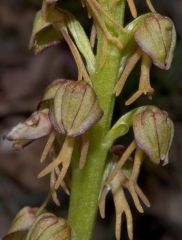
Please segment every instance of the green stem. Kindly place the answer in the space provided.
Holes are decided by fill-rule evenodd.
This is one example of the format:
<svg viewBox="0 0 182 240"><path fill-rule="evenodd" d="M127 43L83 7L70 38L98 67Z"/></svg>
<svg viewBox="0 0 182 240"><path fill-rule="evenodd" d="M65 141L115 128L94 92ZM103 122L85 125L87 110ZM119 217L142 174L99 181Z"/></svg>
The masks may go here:
<svg viewBox="0 0 182 240"><path fill-rule="evenodd" d="M113 95L113 89L117 79L118 71L123 52L111 43L108 41L105 65L103 65L103 54L104 37L102 32L98 30L98 40L96 62L96 72L92 78L94 88L99 99L101 107L104 111L104 115L102 119L90 132L89 139L90 137L90 148L85 167L81 170L79 169L78 160L73 165L72 174L71 194L69 212L69 222L75 234L72 238L72 240L91 240L92 238L94 225L95 223L98 205L98 201L100 190L106 159L109 149L102 145L103 139L110 127L115 99ZM124 13L124 0L119 0L114 8L110 8L112 0L102 1L100 3L118 22L123 23Z"/></svg>

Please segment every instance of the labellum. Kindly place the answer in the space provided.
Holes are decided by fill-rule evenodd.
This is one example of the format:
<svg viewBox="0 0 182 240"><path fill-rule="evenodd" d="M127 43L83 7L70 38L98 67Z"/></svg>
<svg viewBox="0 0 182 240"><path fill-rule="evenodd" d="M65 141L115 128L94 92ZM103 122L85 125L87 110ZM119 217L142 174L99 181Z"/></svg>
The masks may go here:
<svg viewBox="0 0 182 240"><path fill-rule="evenodd" d="M127 189L130 193L134 201L136 208L141 208L141 205L138 199L138 196L144 204L149 207L150 204L147 198L138 185L136 181L134 186L133 184L133 189L131 189L130 184L131 179L132 175L133 162L130 156L130 162L126 163L122 168L117 168L117 162L123 153L123 146L119 145L113 147L114 154L113 156L114 162L109 163L108 167L105 171L107 175L104 180L105 185L102 190L100 195L99 202L99 206L101 217L104 218L105 216L105 207L106 197L109 191L113 192L112 193L115 207L116 214L115 235L117 240L120 240L121 236L122 215L125 214L126 217L128 234L130 240L133 239L133 220L130 208L123 189ZM117 169L114 177L110 178L113 173L113 169Z"/></svg>
<svg viewBox="0 0 182 240"><path fill-rule="evenodd" d="M99 199L99 206L100 214L102 218L105 218L105 207L107 194L111 191L113 195L113 198L115 207L116 215L115 232L115 236L117 240L121 240L121 227L122 215L125 214L127 222L127 227L129 239L132 240L133 236L133 221L131 211L124 193L123 186L126 180L125 176L123 175L121 170L117 172L117 173L113 180L111 182L107 182L107 185L103 187Z"/></svg>
<svg viewBox="0 0 182 240"><path fill-rule="evenodd" d="M134 54L130 56L128 60L124 70L118 82L115 87L114 91L117 97L120 94L129 75L138 61L142 58L141 66L141 70L139 84L139 89L126 101L126 105L130 105L132 103L137 99L143 94L147 95L151 97L154 91L150 84L150 70L152 63L156 66L162 69L167 70L170 68L176 43L176 33L174 25L171 19L167 18L156 13L152 15L145 17L142 22L138 27L134 35L134 38L138 47L138 48Z"/></svg>

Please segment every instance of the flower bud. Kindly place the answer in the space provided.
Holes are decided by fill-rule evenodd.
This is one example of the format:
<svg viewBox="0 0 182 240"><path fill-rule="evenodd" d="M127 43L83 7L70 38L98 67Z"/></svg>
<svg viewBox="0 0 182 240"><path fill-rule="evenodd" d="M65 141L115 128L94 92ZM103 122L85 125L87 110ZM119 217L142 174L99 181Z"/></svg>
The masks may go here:
<svg viewBox="0 0 182 240"><path fill-rule="evenodd" d="M82 134L93 125L101 119L103 112L100 107L97 97L94 91L89 84L83 81L76 81L68 80L64 83L63 83L57 91L54 100L54 105L51 111L50 116L53 125L57 131L63 134L67 134L70 137L75 137Z"/></svg>
<svg viewBox="0 0 182 240"><path fill-rule="evenodd" d="M34 112L26 121L15 126L8 134L5 138L10 141L13 141L14 144L13 145L16 149L20 148L24 146L24 144L27 144L32 141L48 135L50 132L52 128L51 123L48 116L48 110L46 109L43 110Z"/></svg>
<svg viewBox="0 0 182 240"><path fill-rule="evenodd" d="M138 114L134 117L133 124L134 135L137 146L146 153L146 154L151 160L153 162L158 165L162 160L164 164L168 164L168 153L171 146L172 141L174 133L174 128L173 123L166 112L161 110L157 108L156 108L152 110L147 110L143 112Z"/></svg>
<svg viewBox="0 0 182 240"><path fill-rule="evenodd" d="M40 215L34 223L31 228L28 234L27 239L30 240L58 240L56 239L63 240L70 240L71 236L71 230L66 221L66 220L57 217L53 214L49 213L45 213L41 215Z"/></svg>
<svg viewBox="0 0 182 240"><path fill-rule="evenodd" d="M172 20L167 17L162 16L158 14L154 14L156 15L149 16L145 18L144 19L142 23L138 28L135 34L135 39L137 43L144 53L145 53L152 58L153 64L162 69L166 69L166 70L170 68L173 57L174 50L176 42L176 33L174 25L172 21Z"/></svg>

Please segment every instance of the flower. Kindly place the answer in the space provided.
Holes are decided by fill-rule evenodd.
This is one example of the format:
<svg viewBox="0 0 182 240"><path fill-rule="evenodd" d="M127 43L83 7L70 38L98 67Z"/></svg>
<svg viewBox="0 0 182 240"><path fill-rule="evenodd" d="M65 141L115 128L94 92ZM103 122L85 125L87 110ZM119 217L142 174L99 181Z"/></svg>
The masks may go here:
<svg viewBox="0 0 182 240"><path fill-rule="evenodd" d="M143 94L147 95L151 97L154 91L150 84L150 71L152 63L156 66L162 69L167 70L170 68L176 43L176 33L174 25L171 19L168 18L154 12L153 14L145 17L141 23L137 28L134 35L135 42L138 47L135 53L128 58L127 63L120 78L115 87L114 91L117 97L120 94L129 75L138 61L142 58L141 69L139 84L139 89L126 101L126 105L130 105L132 103L137 99Z"/></svg>
<svg viewBox="0 0 182 240"><path fill-rule="evenodd" d="M107 183L111 183L117 175L120 169L124 170L125 165L131 157L134 151L135 152L135 156L133 161L132 170L129 174L128 181L128 187L134 201L136 207L139 212L143 212L143 209L141 205L138 197L137 188L137 181L140 171L143 159L145 153L153 163L158 164L162 161L164 165L168 163L168 155L171 145L174 133L174 129L173 124L167 113L163 111L156 107L152 107L145 110L135 114L133 117L133 124L134 139L124 151L122 149L122 154L112 170L108 178Z"/></svg>
<svg viewBox="0 0 182 240"><path fill-rule="evenodd" d="M91 86L87 83L83 81L64 80L60 81L56 81L56 85L52 84L53 90L50 87L47 92L47 97L51 93L55 94L52 105L50 109L50 119L53 126L56 132L60 134L66 135L65 140L62 146L61 150L56 159L45 168L39 175L40 178L52 172L57 167L61 164L62 166L59 176L55 184L56 189L59 187L65 176L70 164L74 147L75 140L79 135L83 136L83 146L86 146L87 151L84 151L84 158L81 154L81 162L82 168L87 157L88 148L88 144L85 145L85 141L89 141L85 134L93 125L99 121L103 114L103 112L100 107L97 97L94 91Z"/></svg>

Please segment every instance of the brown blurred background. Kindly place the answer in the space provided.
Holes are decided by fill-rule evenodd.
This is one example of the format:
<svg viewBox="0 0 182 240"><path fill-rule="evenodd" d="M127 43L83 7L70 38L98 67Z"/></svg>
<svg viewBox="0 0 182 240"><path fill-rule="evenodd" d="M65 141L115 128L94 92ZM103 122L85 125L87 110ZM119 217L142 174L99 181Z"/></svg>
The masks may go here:
<svg viewBox="0 0 182 240"><path fill-rule="evenodd" d="M74 78L76 75L76 67L67 47L64 43L60 46L48 50L43 54L36 56L28 50L28 45L31 32L32 24L36 12L40 7L42 1L32 0L0 0L0 137L0 238L6 233L11 220L19 209L25 205L36 206L40 205L49 190L48 179L36 179L38 173L42 168L39 159L45 140L41 140L36 142L19 152L14 151L8 142L2 140L2 136L6 134L12 126L28 117L36 107L46 86L53 80L57 78ZM152 84L156 90L154 96L153 103L168 111L175 124L175 137L170 156L170 164L165 167L154 168L153 166L147 164L143 167L140 179L140 184L151 201L152 207L149 209L145 209L145 214L141 215L133 208L135 227L135 240L182 240L182 83L181 79L182 71L182 0L173 0L169 1L163 0L153 0L154 5L159 12L172 18L176 25L178 36L178 42L172 67L169 71L166 72L153 68L152 77ZM96 227L94 240L109 240L114 239L114 209L111 195L107 203L107 218L103 221L98 216L98 222ZM62 1L63 6L72 10L74 14L78 17L88 31L90 24L85 14L80 14L80 11L84 11L77 1L72 0ZM125 92L121 98L117 100L114 117L115 119L128 109L127 108L121 109L121 103L137 88L137 80L136 85L130 80L125 88ZM62 207L57 210L53 203L49 204L48 208L61 216L65 216L67 209L69 200L64 194L60 192ZM137 4L142 13L147 10L143 0L138 0ZM137 105L145 104L151 102L142 97L137 103ZM133 73L133 77L138 77L139 66ZM126 232L127 231L123 230L123 240L127 239ZM127 8L126 21L129 19L130 15Z"/></svg>

